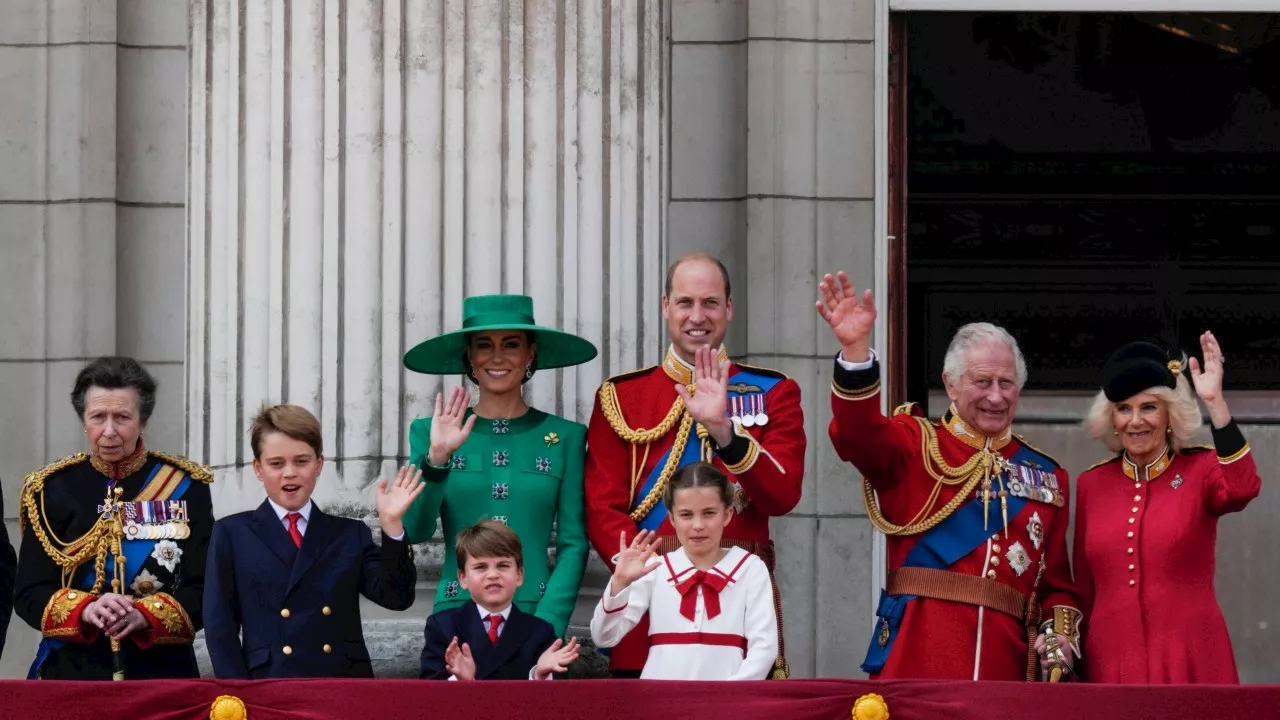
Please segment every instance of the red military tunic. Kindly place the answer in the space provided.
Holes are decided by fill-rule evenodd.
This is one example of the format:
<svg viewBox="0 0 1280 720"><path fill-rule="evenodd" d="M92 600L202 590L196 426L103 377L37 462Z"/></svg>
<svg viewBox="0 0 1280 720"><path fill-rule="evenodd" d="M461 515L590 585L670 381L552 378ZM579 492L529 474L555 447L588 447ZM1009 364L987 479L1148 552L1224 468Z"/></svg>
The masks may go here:
<svg viewBox="0 0 1280 720"><path fill-rule="evenodd" d="M692 368L669 349L663 364L610 379L599 391L587 433L588 452L584 472L587 534L592 545L612 570L611 558L618 552L619 533L625 532L629 542L636 535L639 521L631 517L647 496L641 498L642 485L675 441L680 422L648 444L625 440L608 416L624 424L624 434L630 435L661 426L679 399L675 385L692 383ZM774 562L768 517L784 515L793 509L800 499L806 444L798 383L774 371L735 363L729 367L729 379L741 370L779 380L763 396L762 410L768 423L747 428L735 423L735 442L715 451L714 463L739 485L737 513L725 530L722 544L736 544L762 557L772 572ZM611 668L616 671L641 671L648 653L647 618L610 651ZM663 553L679 545L669 519L664 519L656 531L663 539ZM699 442L691 432L688 443ZM659 492L653 505L662 504ZM681 406L678 418L686 416Z"/></svg>
<svg viewBox="0 0 1280 720"><path fill-rule="evenodd" d="M940 485L929 471L939 469L927 454L928 427L935 428L936 448L949 466L961 466L986 445L1008 460L1025 444L1008 430L999 438L986 438L949 410L941 422L921 422L906 405L888 419L880 411L879 362L864 370L847 370L837 361L833 380L832 419L828 430L838 456L855 465L878 495L878 510L886 521L905 525L937 512L957 495L962 485ZM907 604L883 667L871 677L1024 681L1039 674L1029 646L1027 620L991 608L908 593L917 597ZM1038 602L1049 619L1055 607L1069 608L1073 620L1080 615L1065 541L1069 516L1069 477L1059 466L1052 473L1058 487L1051 503L1030 497L1003 530L998 497L990 502L997 509L987 516L997 518L984 542L948 567L971 591ZM892 577L924 534L887 537L888 567ZM873 642L888 640L888 625L880 618ZM875 500L870 499L868 512L876 513ZM935 490L939 493L931 506L930 499Z"/></svg>
<svg viewBox="0 0 1280 720"><path fill-rule="evenodd" d="M1220 515L1241 510L1259 493L1261 482L1250 450L1236 424L1213 430L1216 453L1209 448L1190 448L1180 453L1163 455L1147 468L1137 467L1123 454L1085 471L1077 480L1078 503L1073 561L1083 604L1087 681L1119 684L1238 683L1238 676L1227 627L1216 599L1214 585L1216 532Z"/></svg>

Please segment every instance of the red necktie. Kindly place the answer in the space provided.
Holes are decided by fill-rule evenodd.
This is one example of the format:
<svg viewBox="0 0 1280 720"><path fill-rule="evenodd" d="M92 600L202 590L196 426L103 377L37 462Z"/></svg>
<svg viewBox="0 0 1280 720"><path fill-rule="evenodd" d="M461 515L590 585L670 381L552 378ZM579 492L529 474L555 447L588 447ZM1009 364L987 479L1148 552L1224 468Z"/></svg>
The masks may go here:
<svg viewBox="0 0 1280 720"><path fill-rule="evenodd" d="M719 593L727 586L729 578L721 574L698 570L690 577L676 586L682 597L680 610L681 615L692 621L695 617L697 594L695 589L699 586L703 587L703 597L708 619L712 619L720 613Z"/></svg>
<svg viewBox="0 0 1280 720"><path fill-rule="evenodd" d="M486 619L489 623L488 632L488 636L492 645L496 646L498 642L498 632L500 624L504 621L501 614L489 614Z"/></svg>
<svg viewBox="0 0 1280 720"><path fill-rule="evenodd" d="M300 549L303 538L299 530L298 523L302 517L300 513L296 512L289 512L286 517L289 522L288 532L296 546Z"/></svg>

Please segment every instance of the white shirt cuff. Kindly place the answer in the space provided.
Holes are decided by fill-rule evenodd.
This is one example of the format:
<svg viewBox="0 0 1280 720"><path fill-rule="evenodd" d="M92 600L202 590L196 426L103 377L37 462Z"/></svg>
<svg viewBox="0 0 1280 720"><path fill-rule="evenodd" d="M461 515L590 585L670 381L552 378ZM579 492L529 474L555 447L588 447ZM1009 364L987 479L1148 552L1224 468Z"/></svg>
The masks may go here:
<svg viewBox="0 0 1280 720"><path fill-rule="evenodd" d="M615 612L627 606L631 587L630 585L620 591L616 595L612 594L612 582L610 581L602 598L602 607L607 612Z"/></svg>
<svg viewBox="0 0 1280 720"><path fill-rule="evenodd" d="M836 361L845 371L859 371L871 369L878 357L873 349L869 349L869 359L863 362L856 363L845 360L842 353L837 355Z"/></svg>
<svg viewBox="0 0 1280 720"><path fill-rule="evenodd" d="M394 536L386 535L384 530L384 535L392 540L399 541L403 541L406 536L406 532L402 530L399 534Z"/></svg>
<svg viewBox="0 0 1280 720"><path fill-rule="evenodd" d="M528 677L529 680L537 680L536 675L536 664L535 667L530 670ZM554 674L548 674L546 680L551 680L554 678Z"/></svg>

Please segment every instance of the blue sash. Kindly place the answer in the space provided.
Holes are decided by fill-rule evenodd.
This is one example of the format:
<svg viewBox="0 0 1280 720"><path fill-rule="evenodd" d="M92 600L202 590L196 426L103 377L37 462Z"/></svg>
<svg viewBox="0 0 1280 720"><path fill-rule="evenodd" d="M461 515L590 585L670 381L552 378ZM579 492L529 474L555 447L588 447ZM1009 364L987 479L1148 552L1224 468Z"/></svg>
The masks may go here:
<svg viewBox="0 0 1280 720"><path fill-rule="evenodd" d="M122 550L126 559L125 578L130 579L135 578L148 557L151 555L158 540L131 539L126 537L122 539ZM27 675L28 680L40 679L39 674L43 664L54 650L62 649L65 641L54 638L42 638ZM185 475L173 492L165 500L180 500L192 481L189 475ZM95 573L87 572L81 582L81 588L87 590L92 589ZM106 577L111 577L114 571L114 557L108 553L104 570ZM161 469L167 466L159 462L148 477L149 483ZM148 483L143 483L144 489ZM122 592L128 588L121 588Z"/></svg>
<svg viewBox="0 0 1280 720"><path fill-rule="evenodd" d="M902 567L945 569L986 543L993 533L990 529L1003 527L1003 512L998 501L989 503L985 527L982 501L974 500L962 504L952 515L919 538L904 561ZM877 611L877 618L866 657L861 667L863 671L872 674L882 669L895 642L908 605L917 596L905 595L893 596L882 590ZM1051 459L1023 445L1008 461L1018 465L1027 466L1053 473L1057 466ZM1025 506L1027 499L1010 494L1007 500L1008 515L1011 519L1017 517ZM1011 480L1006 476L1006 485Z"/></svg>
<svg viewBox="0 0 1280 720"><path fill-rule="evenodd" d="M760 396L763 409L763 397L780 382L781 378L757 374L746 370L741 370L728 379L728 397L731 404L734 398L741 397ZM674 448L670 448L659 459L636 493L631 510L635 510L654 487ZM699 461L701 457L701 450L697 435L697 423L694 423L684 450L676 465L676 470L689 464ZM638 529L656 531L667 517L668 511L663 502L657 502L638 524Z"/></svg>

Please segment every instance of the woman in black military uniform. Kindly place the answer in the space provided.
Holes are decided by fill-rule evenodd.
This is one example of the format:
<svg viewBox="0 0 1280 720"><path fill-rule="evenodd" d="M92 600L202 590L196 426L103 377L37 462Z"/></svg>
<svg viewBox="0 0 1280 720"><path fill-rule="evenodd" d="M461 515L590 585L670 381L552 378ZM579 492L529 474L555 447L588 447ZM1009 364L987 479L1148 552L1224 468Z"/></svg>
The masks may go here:
<svg viewBox="0 0 1280 720"><path fill-rule="evenodd" d="M199 676L191 640L202 625L201 604L206 553L213 520L208 470L183 458L144 448L142 435L155 405L156 382L142 366L131 358L105 357L91 362L78 374L70 400L84 427L90 451L65 458L26 476L18 511L22 531L14 600L16 614L44 635L28 678L76 680L182 678Z"/></svg>

